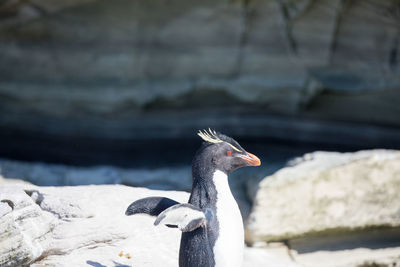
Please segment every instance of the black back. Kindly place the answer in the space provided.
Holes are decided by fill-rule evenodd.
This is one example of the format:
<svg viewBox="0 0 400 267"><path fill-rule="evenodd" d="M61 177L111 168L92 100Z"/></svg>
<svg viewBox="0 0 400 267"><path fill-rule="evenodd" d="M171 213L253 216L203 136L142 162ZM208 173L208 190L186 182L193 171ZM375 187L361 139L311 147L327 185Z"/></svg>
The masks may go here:
<svg viewBox="0 0 400 267"><path fill-rule="evenodd" d="M189 203L203 210L208 216L207 227L201 227L193 231L182 233L179 258L179 267L191 267L195 266L204 267L210 267L215 266L213 250L218 235L219 227L215 214L216 214L216 209L217 193L214 184L212 180L216 167L212 161L213 155L209 150L214 149L205 142L196 154L192 163L192 168L193 184Z"/></svg>

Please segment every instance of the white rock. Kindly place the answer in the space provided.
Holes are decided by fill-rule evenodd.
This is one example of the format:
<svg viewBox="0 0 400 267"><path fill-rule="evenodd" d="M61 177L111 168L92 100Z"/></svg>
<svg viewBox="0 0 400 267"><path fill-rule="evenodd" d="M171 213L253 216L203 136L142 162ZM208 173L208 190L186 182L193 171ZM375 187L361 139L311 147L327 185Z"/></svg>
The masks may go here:
<svg viewBox="0 0 400 267"><path fill-rule="evenodd" d="M289 257L288 250L286 246L282 245L281 247L271 248L252 248L246 247L244 257L244 267L256 267L260 266L273 267L300 267L301 265L295 262Z"/></svg>
<svg viewBox="0 0 400 267"><path fill-rule="evenodd" d="M153 225L155 218L145 215L124 216L125 210L130 203L140 198L157 195L169 197L181 202L187 202L189 194L184 192L170 191L160 191L116 185L63 187L38 187L30 185L5 185L0 188L0 200L11 199L15 205L14 210L5 202L1 202L0 211L5 207L5 212L0 222L0 266L20 266L25 263L33 267L50 266L140 266L159 266L174 267L178 266L178 260L180 237L180 231L165 227L157 227ZM244 266L295 266L284 249L270 251L263 248L246 248ZM20 248L15 246L16 241L27 239L28 243ZM37 233L32 234L33 229L37 229ZM17 222L13 220L19 218Z"/></svg>
<svg viewBox="0 0 400 267"><path fill-rule="evenodd" d="M57 220L50 214L42 211L38 205L19 187L15 186L9 186L5 185L0 188L0 203L9 205L9 209L4 212L1 212L0 223L0 266L17 266L26 265L38 259L49 247L51 239L51 232L57 224ZM1 209L4 211L4 204Z"/></svg>
<svg viewBox="0 0 400 267"><path fill-rule="evenodd" d="M124 264L130 266L176 266L180 236L180 232L175 229L170 229L166 227L153 227L154 218L145 215L125 216L125 211L128 205L137 199L153 195L160 195L169 197L182 202L187 201L188 193L180 192L153 191L141 188L132 188L118 185L112 186L64 187L44 188L40 190L44 195L62 198L64 202L58 202L63 206L68 201L72 201L82 212L83 216L74 217L69 216L68 220L64 220L53 230L53 242L49 255L32 266L52 265L61 266L84 266L100 264L107 266L113 266L117 264ZM117 256L122 251L129 254L131 258ZM55 208L65 213L72 211L76 213L75 209L71 210Z"/></svg>
<svg viewBox="0 0 400 267"><path fill-rule="evenodd" d="M377 249L365 248L359 247L361 248L347 249L334 251L324 250L301 254L295 254L294 259L303 266L338 267L365 267L376 266L380 267L387 266L397 266L400 262L400 247L390 248L383 248Z"/></svg>
<svg viewBox="0 0 400 267"><path fill-rule="evenodd" d="M0 173L0 185L3 184L31 184L28 182L23 180L17 179L4 178ZM1 172L1 168L0 166L0 170Z"/></svg>
<svg viewBox="0 0 400 267"><path fill-rule="evenodd" d="M400 152L394 151L373 150L354 153L338 153L320 152L309 154L296 161L296 165L287 167L266 178L260 183L258 192L255 199L255 205L247 223L246 240L249 242L279 240L283 240L314 233L336 230L348 231L367 228L389 226L395 227L400 225L400 172Z"/></svg>
<svg viewBox="0 0 400 267"><path fill-rule="evenodd" d="M373 150L354 153L338 153L318 152L306 155L293 161L291 166L286 167L261 181L255 200L255 205L247 222L246 235L247 242L256 244L263 241L285 240L291 249L291 256L298 263L304 266L335 267L380 266L395 266L399 264L400 242L400 207L400 152L386 150Z"/></svg>
<svg viewBox="0 0 400 267"><path fill-rule="evenodd" d="M8 213L12 211L12 207L4 200L3 199L1 203L0 201L0 218L7 214Z"/></svg>

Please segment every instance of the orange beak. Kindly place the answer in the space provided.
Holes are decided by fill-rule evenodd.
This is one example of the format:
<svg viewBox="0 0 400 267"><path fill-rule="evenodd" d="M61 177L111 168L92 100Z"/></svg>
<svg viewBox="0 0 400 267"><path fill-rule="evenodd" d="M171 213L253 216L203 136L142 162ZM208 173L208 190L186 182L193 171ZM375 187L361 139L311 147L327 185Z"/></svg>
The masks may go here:
<svg viewBox="0 0 400 267"><path fill-rule="evenodd" d="M250 166L260 166L261 164L261 162L259 158L253 154L252 154L248 152L247 151L247 155L241 155L240 157L246 161Z"/></svg>

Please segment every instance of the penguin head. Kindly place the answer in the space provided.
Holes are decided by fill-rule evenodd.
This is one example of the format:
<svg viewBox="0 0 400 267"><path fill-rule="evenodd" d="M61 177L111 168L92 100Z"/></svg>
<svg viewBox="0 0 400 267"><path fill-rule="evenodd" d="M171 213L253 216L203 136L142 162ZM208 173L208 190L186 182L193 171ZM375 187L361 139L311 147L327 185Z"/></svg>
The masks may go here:
<svg viewBox="0 0 400 267"><path fill-rule="evenodd" d="M209 130L199 131L198 135L204 140L202 148L199 151L197 156L203 159L215 169L223 172L228 174L237 169L242 167L249 166L257 166L261 165L260 159L256 156L250 153L245 151L239 144L239 143L232 138L218 132L214 130L208 129Z"/></svg>

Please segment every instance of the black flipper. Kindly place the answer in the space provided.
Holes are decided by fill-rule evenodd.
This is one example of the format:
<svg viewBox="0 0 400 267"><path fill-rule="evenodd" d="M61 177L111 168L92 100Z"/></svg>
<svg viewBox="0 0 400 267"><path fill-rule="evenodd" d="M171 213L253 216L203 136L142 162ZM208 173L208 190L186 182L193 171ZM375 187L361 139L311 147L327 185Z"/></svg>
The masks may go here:
<svg viewBox="0 0 400 267"><path fill-rule="evenodd" d="M141 213L148 214L152 216L157 216L162 212L170 207L174 205L179 204L180 203L176 201L165 197L146 197L148 198L143 198L136 201L130 204L127 209L125 213L127 216Z"/></svg>

